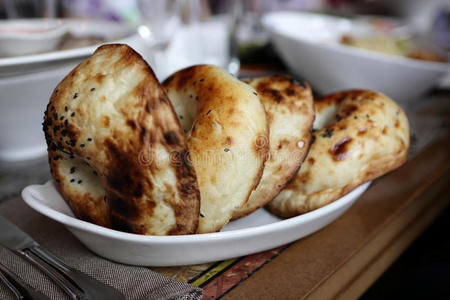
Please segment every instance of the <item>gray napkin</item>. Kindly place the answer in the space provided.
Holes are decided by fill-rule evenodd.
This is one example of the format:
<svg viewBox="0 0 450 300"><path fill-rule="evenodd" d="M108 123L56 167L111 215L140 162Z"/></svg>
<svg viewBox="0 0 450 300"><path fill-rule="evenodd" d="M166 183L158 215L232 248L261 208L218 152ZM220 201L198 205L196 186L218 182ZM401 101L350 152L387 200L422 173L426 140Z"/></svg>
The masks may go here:
<svg viewBox="0 0 450 300"><path fill-rule="evenodd" d="M202 290L186 283L179 282L152 271L148 268L131 266L115 263L97 256L91 252L83 245L63 226L58 223L39 214L27 206L21 198L17 197L0 205L0 214L6 217L20 227L45 248L49 250L69 265L99 280L116 288L125 294L127 299L202 299ZM29 284L53 299L68 299L64 292L36 268L8 250L0 246L0 261ZM8 289L0 282L0 299L15 299Z"/></svg>

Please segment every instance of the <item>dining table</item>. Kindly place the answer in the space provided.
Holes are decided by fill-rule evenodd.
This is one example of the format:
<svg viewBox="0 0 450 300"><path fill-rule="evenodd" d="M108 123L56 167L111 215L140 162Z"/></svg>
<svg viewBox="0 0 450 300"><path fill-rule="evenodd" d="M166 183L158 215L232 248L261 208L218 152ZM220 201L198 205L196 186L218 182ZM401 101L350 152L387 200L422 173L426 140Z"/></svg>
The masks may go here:
<svg viewBox="0 0 450 300"><path fill-rule="evenodd" d="M407 113L411 128L411 144L407 162L397 169L373 181L369 188L341 217L322 229L304 238L277 248L241 257L195 265L171 267L147 267L156 272L179 281L186 282L203 290L203 299L356 299L360 297L444 211L450 202L450 89L436 88L420 98L399 104ZM41 184L51 179L46 156L30 160L17 162L0 162L0 207L10 201L20 201L19 195L23 188L30 184ZM270 74L289 73L289 69L278 59L266 59L263 55L260 59L242 60L240 77L252 77Z"/></svg>

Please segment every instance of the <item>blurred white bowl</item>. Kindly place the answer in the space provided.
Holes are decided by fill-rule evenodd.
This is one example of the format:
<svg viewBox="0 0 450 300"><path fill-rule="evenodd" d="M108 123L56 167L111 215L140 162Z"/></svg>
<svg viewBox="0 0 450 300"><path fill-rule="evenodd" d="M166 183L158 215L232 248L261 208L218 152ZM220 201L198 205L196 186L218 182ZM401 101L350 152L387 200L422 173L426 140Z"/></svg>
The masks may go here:
<svg viewBox="0 0 450 300"><path fill-rule="evenodd" d="M93 53L99 44L82 47L25 55L16 52L16 56L0 57L0 161L16 161L34 158L46 154L46 145L42 127L44 111L54 88L77 64ZM106 42L119 42L128 44L139 51L141 48L138 35L122 25L112 22L101 20L64 19L62 21L72 35L80 38L85 37L100 37ZM4 42L0 41L1 46Z"/></svg>
<svg viewBox="0 0 450 300"><path fill-rule="evenodd" d="M35 19L31 20L25 19L16 19L12 20L6 20L0 21L0 56L12 56L25 55L49 51L56 49L64 36L68 31L68 27L58 20L44 19Z"/></svg>
<svg viewBox="0 0 450 300"><path fill-rule="evenodd" d="M382 92L398 101L405 101L416 98L431 89L450 69L450 63L427 62L404 57L400 57L352 47L340 44L340 40L343 34L368 30L359 23L353 22L347 19L311 13L289 12L275 12L264 15L263 24L270 34L271 40L283 60L294 74L307 80L319 93L326 94L341 90L357 88L370 89Z"/></svg>
<svg viewBox="0 0 450 300"><path fill-rule="evenodd" d="M43 121L44 111L48 102L51 93L57 84L75 65L75 62L61 67L20 76L16 76L9 78L0 78L1 103L0 118L0 161L14 161L32 158L42 155L46 152L46 145L41 124Z"/></svg>

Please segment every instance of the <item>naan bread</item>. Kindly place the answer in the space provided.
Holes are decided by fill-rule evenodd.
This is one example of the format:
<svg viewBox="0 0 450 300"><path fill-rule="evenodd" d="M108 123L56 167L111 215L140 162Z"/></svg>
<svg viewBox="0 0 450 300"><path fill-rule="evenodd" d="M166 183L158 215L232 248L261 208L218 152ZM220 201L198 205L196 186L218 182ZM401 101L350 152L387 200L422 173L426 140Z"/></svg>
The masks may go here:
<svg viewBox="0 0 450 300"><path fill-rule="evenodd" d="M156 235L174 235L195 233L198 225L200 198L194 168L184 159L188 153L185 136L170 101L148 65L136 52L126 45L112 44L99 47L89 59L81 63L60 82L51 96L44 118L44 127L52 175L59 190L78 218L103 226L134 233Z"/></svg>

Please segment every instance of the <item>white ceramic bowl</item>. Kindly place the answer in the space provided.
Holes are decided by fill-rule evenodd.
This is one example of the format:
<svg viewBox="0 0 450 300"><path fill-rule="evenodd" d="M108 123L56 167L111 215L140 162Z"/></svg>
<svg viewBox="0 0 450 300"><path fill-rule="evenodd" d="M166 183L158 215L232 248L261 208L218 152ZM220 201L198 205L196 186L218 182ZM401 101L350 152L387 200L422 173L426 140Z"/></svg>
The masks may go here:
<svg viewBox="0 0 450 300"><path fill-rule="evenodd" d="M320 94L327 94L341 90L354 88L371 89L384 93L398 101L406 101L414 99L431 89L450 69L450 63L427 62L403 57L399 57L343 45L339 43L341 36L346 33L360 31L360 24L347 19L311 13L289 12L274 12L263 16L263 24L268 31L275 47L283 60L295 75L305 78Z"/></svg>
<svg viewBox="0 0 450 300"><path fill-rule="evenodd" d="M57 84L75 65L75 63L69 63L54 69L44 70L39 72L6 78L0 78L0 161L16 161L36 157L46 153L46 145L42 127L44 112L51 93Z"/></svg>
<svg viewBox="0 0 450 300"><path fill-rule="evenodd" d="M221 232L204 234L172 236L147 236L127 233L105 228L74 218L72 212L54 186L53 182L49 181L44 185L32 185L25 188L22 193L22 197L28 205L40 213L64 225L88 248L99 255L117 262L134 265L151 266L171 266L196 264L238 257L274 248L294 241L304 237L326 226L345 212L368 187L370 183L365 183L335 202L313 211L290 219L282 220L262 209L256 211L250 215L238 220L231 222L224 227Z"/></svg>
<svg viewBox="0 0 450 300"><path fill-rule="evenodd" d="M32 54L54 50L68 31L68 27L58 20L48 19L14 19L12 20L4 20L0 21L0 56L14 56Z"/></svg>

